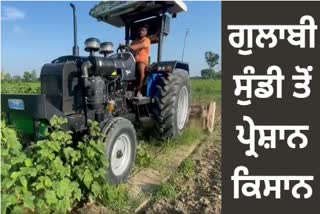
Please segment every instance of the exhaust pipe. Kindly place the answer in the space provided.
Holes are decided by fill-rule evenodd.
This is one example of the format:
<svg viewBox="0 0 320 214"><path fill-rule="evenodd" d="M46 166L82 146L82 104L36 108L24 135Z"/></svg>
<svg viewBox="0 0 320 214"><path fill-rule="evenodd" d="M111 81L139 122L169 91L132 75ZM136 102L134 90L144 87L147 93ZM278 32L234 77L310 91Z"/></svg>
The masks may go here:
<svg viewBox="0 0 320 214"><path fill-rule="evenodd" d="M74 38L73 54L75 56L79 56L79 48L77 42L77 19L76 8L74 4L70 3L71 8L72 6L73 12L73 22Z"/></svg>

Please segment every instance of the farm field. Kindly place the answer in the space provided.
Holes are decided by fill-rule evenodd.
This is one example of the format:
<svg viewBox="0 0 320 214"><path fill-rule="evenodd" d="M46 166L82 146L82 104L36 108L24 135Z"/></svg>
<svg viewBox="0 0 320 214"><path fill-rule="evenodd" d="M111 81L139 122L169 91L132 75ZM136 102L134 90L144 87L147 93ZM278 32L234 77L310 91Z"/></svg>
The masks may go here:
<svg viewBox="0 0 320 214"><path fill-rule="evenodd" d="M84 146L71 149L72 136L68 133L61 131L60 124L64 122L57 119L52 121L53 131L48 140L35 142L31 149L26 149L19 134L10 126L1 121L1 161L3 165L1 177L4 186L1 190L2 200L2 213L6 213L4 209L20 212L33 212L40 209L49 213L53 210L58 209L60 213L132 213L140 203L139 199L130 196L127 183L116 187L105 184L102 180L103 171L100 170L104 164L102 160L97 157L102 151L98 144L91 144L99 135L94 123L90 135L81 140ZM150 202L139 212L144 213L158 213L162 210L166 213L176 212L181 213L188 213L200 210L204 213L220 213L221 196L220 167L221 143L220 111L221 95L221 80L191 80L193 102L203 104L207 104L212 100L216 101L218 105L217 119L215 131L210 135L202 130L197 121L191 121L190 127L176 140L161 143L149 136L137 130L139 144L134 173L142 169L165 167L155 160L156 154L163 153L173 153L181 147L178 146L191 144L197 140L204 139L192 155L183 162L177 171L152 194ZM33 94L40 93L40 83L12 83L3 82L1 86L1 93L14 93ZM38 169L33 163L41 166L46 169ZM28 175L30 171L34 170L33 175ZM86 165L89 160L93 164ZM42 157L45 161L40 160Z"/></svg>
<svg viewBox="0 0 320 214"><path fill-rule="evenodd" d="M1 93L15 93L32 94L39 94L40 92L40 82L1 82Z"/></svg>
<svg viewBox="0 0 320 214"><path fill-rule="evenodd" d="M209 79L207 80L191 79L192 98L194 102L198 102L203 104L207 104L212 100L216 101L218 103L222 102L221 101L221 80L217 80Z"/></svg>

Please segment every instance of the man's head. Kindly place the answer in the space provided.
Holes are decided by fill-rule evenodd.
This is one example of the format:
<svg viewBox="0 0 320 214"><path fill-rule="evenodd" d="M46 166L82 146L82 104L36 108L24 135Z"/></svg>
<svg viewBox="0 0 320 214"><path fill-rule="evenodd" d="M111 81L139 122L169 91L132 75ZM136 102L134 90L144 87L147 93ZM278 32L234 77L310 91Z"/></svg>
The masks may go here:
<svg viewBox="0 0 320 214"><path fill-rule="evenodd" d="M140 38L142 38L146 36L147 35L149 26L145 24L146 25L141 26L138 31L138 34Z"/></svg>

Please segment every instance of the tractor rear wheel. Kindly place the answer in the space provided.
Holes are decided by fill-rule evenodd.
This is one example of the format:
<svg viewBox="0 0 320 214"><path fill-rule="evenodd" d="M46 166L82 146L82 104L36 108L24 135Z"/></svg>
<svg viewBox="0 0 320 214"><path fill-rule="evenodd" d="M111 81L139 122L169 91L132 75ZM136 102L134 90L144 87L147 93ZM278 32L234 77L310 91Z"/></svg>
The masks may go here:
<svg viewBox="0 0 320 214"><path fill-rule="evenodd" d="M173 138L182 133L188 122L191 105L191 101L190 80L188 74L185 70L179 69L175 69L172 73L168 73L162 76L159 80L156 86L154 97L154 102L152 107L152 111L155 119L156 124L155 127L156 133L159 138L164 140L169 138Z"/></svg>
<svg viewBox="0 0 320 214"><path fill-rule="evenodd" d="M118 184L123 182L127 180L132 169L135 161L136 151L137 147L136 134L135 130L132 124L128 119L117 117L113 118L105 124L102 130L106 137L103 140L105 144L105 151L109 167L107 173L107 177L108 181L112 184Z"/></svg>

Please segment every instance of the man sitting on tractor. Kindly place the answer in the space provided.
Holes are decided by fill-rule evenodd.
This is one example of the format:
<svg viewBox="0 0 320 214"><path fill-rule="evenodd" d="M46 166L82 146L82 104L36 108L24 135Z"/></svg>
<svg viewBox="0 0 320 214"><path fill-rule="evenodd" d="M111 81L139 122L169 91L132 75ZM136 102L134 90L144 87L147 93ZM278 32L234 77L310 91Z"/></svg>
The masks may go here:
<svg viewBox="0 0 320 214"><path fill-rule="evenodd" d="M150 39L147 37L148 31L148 25L144 25L139 28L138 33L138 38L133 41L130 46L131 49L136 52L135 58L137 63L136 66L138 73L138 77L137 92L136 96L139 98L143 97L141 92L145 78L146 74L146 69L149 63L149 59L151 43Z"/></svg>

